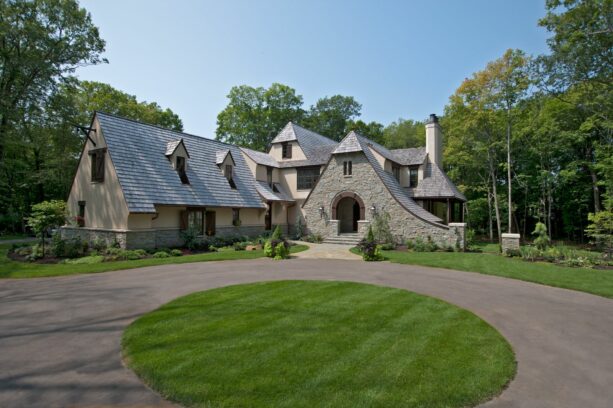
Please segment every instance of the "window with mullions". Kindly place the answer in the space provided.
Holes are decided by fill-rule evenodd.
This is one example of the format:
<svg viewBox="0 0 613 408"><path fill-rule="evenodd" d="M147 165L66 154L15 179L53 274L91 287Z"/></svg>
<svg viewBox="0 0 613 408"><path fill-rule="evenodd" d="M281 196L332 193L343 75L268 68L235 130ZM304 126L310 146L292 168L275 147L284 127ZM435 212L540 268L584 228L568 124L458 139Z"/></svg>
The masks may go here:
<svg viewBox="0 0 613 408"><path fill-rule="evenodd" d="M297 190L307 190L313 188L320 174L320 170L319 166L315 166L311 167L305 167L297 169Z"/></svg>
<svg viewBox="0 0 613 408"><path fill-rule="evenodd" d="M344 161L343 164L343 172L344 176L351 176L352 174L352 161Z"/></svg>

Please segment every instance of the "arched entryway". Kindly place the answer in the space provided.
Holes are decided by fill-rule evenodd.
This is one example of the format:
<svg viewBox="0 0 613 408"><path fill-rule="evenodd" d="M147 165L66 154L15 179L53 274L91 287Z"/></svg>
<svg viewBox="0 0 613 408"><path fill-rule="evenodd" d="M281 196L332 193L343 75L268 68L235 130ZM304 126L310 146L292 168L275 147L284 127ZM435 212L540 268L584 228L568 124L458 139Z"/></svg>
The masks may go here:
<svg viewBox="0 0 613 408"><path fill-rule="evenodd" d="M345 192L337 195L333 201L332 206L332 218L339 220L339 233L349 233L358 231L358 221L364 219L365 213L364 203L357 194L349 192Z"/></svg>

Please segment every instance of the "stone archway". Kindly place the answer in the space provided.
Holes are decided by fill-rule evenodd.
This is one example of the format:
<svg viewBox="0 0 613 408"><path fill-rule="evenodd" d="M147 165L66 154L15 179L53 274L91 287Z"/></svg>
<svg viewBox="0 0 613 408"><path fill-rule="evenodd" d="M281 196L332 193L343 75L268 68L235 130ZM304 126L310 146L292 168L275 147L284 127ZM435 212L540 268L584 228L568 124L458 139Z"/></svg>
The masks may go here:
<svg viewBox="0 0 613 408"><path fill-rule="evenodd" d="M349 233L358 231L358 220L365 220L365 207L361 198L356 194L352 192L343 192L334 197L332 204L332 219L339 220L339 233Z"/></svg>

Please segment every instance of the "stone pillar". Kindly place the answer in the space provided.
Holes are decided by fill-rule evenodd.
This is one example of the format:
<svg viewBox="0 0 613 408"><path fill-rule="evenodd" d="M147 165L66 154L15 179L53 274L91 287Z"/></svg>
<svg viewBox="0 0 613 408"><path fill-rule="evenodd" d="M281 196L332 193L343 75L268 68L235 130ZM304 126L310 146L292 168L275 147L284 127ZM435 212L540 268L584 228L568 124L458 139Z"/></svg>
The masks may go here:
<svg viewBox="0 0 613 408"><path fill-rule="evenodd" d="M337 236L339 235L339 231L340 221L338 220L329 220L328 225L328 235L331 236Z"/></svg>
<svg viewBox="0 0 613 408"><path fill-rule="evenodd" d="M466 250L466 223L448 223L449 229L455 232L456 239L455 246L459 248L462 251Z"/></svg>
<svg viewBox="0 0 613 408"><path fill-rule="evenodd" d="M361 237L366 237L367 232L370 225L370 221L368 220L358 220L357 225L358 223L358 227L357 231L358 235L363 236Z"/></svg>
<svg viewBox="0 0 613 408"><path fill-rule="evenodd" d="M520 250L520 234L516 233L503 233L501 236L501 249L503 254L506 254L510 252L515 252Z"/></svg>

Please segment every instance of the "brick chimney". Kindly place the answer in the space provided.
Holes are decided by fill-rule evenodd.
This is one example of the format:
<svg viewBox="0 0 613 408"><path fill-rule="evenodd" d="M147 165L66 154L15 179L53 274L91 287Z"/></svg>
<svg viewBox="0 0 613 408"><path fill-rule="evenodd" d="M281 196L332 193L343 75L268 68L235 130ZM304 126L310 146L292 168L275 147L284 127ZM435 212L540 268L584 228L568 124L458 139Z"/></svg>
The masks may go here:
<svg viewBox="0 0 613 408"><path fill-rule="evenodd" d="M425 125L426 133L426 152L428 155L430 161L437 164L439 168L442 168L442 133L441 128L438 122L438 117L434 114L430 114L429 118Z"/></svg>

